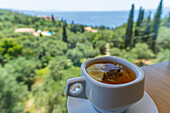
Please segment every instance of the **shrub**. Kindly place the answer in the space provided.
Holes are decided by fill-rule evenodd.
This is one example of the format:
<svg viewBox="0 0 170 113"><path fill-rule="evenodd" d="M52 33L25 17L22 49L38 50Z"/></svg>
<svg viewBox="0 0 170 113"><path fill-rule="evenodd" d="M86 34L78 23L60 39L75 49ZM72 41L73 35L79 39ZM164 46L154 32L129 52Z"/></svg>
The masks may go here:
<svg viewBox="0 0 170 113"><path fill-rule="evenodd" d="M163 50L163 48L157 55L157 57L154 63L157 63L166 61L170 60L170 50L168 49Z"/></svg>
<svg viewBox="0 0 170 113"><path fill-rule="evenodd" d="M118 48L111 48L110 51L111 56L120 56L121 54L121 50Z"/></svg>
<svg viewBox="0 0 170 113"><path fill-rule="evenodd" d="M67 58L71 59L74 64L75 65L79 65L80 64L80 60L83 58L83 54L79 51L76 49L71 49L73 50L68 50L68 52L66 54Z"/></svg>
<svg viewBox="0 0 170 113"><path fill-rule="evenodd" d="M136 47L132 49L131 52L133 52L137 54L137 58L140 59L149 59L154 57L155 56L153 52L151 51L146 43L138 43L134 46Z"/></svg>
<svg viewBox="0 0 170 113"><path fill-rule="evenodd" d="M95 47L96 48L98 48L99 49L101 54L105 54L106 50L106 42L104 40L100 40L96 42Z"/></svg>

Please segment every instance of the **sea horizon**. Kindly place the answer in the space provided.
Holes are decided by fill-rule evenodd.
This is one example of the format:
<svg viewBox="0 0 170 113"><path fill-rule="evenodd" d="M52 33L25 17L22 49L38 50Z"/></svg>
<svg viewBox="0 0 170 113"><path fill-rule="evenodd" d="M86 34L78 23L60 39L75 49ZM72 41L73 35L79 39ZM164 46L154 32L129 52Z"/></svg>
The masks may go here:
<svg viewBox="0 0 170 113"><path fill-rule="evenodd" d="M3 8L3 10L9 10L15 12L16 12L27 15L34 16L50 16L53 14L55 18L59 19L59 20L63 19L67 21L68 24L71 24L73 20L75 24L78 24L90 26L103 26L111 28L115 28L120 26L127 22L128 21L129 11L127 10L123 10L117 11L119 10L109 11L52 11L46 10L48 11L41 11L27 10L23 10L11 9ZM155 9L150 9L145 10L145 18L148 16L150 11L151 11L151 18L153 18L156 11ZM169 11L170 13L170 8L165 8L163 9L162 18L167 17L168 13ZM138 10L135 10L134 17L134 21L137 21L138 14ZM1 7L0 9L2 9Z"/></svg>

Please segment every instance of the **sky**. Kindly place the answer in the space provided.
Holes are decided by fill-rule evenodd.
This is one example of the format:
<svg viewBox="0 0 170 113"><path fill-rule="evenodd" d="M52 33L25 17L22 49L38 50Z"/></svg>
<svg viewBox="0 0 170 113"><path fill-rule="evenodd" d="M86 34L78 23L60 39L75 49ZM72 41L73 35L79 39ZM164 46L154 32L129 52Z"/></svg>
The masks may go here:
<svg viewBox="0 0 170 113"><path fill-rule="evenodd" d="M107 11L128 10L131 8L131 4L134 3L135 5L135 9L139 9L140 5L141 6L145 9L155 9L157 8L160 1L161 0L0 0L0 8L5 8L14 9L25 10L44 11ZM163 7L170 7L170 0L163 0Z"/></svg>

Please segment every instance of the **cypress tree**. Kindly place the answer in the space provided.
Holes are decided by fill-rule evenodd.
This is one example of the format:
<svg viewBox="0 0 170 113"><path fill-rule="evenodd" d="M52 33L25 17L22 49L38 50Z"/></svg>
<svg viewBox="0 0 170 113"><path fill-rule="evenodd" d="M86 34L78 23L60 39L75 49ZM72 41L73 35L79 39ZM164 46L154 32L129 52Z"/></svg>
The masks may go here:
<svg viewBox="0 0 170 113"><path fill-rule="evenodd" d="M64 22L63 27L63 31L62 35L63 41L67 43L68 42L67 38L66 29L66 24Z"/></svg>
<svg viewBox="0 0 170 113"><path fill-rule="evenodd" d="M130 47L131 47L132 38L133 26L133 22L134 8L134 4L132 4L132 6L129 17L126 31L125 38L125 48Z"/></svg>
<svg viewBox="0 0 170 113"><path fill-rule="evenodd" d="M82 34L85 30L84 31L84 27L85 26L81 25L81 32Z"/></svg>
<svg viewBox="0 0 170 113"><path fill-rule="evenodd" d="M155 52L156 52L156 40L158 33L159 26L160 22L160 19L162 11L162 4L163 0L161 0L158 8L153 21L154 21L152 30L154 31L152 31L154 34L151 41L151 45L150 45L152 50Z"/></svg>
<svg viewBox="0 0 170 113"><path fill-rule="evenodd" d="M73 25L74 25L74 21L72 21L71 26L71 30L70 28L71 32L74 32Z"/></svg>
<svg viewBox="0 0 170 113"><path fill-rule="evenodd" d="M53 14L51 15L52 21L53 22L55 22L55 19Z"/></svg>
<svg viewBox="0 0 170 113"><path fill-rule="evenodd" d="M74 25L73 29L74 27L74 33L78 32L77 31L77 28L75 24Z"/></svg>
<svg viewBox="0 0 170 113"><path fill-rule="evenodd" d="M76 24L75 26L74 21L72 21L71 26L71 32L72 32L76 33L77 31Z"/></svg>
<svg viewBox="0 0 170 113"><path fill-rule="evenodd" d="M135 32L135 36L138 36L139 28L141 23L143 19L143 11L142 7L140 7L139 14L136 25Z"/></svg>
<svg viewBox="0 0 170 113"><path fill-rule="evenodd" d="M144 18L144 9L142 9L141 16L142 14L141 19L141 23Z"/></svg>
<svg viewBox="0 0 170 113"><path fill-rule="evenodd" d="M136 43L140 41L141 35L144 35L140 33L143 33L141 32L140 31L141 26L144 16L144 9L141 8L143 7L140 7L139 14L136 24L135 30L135 34L136 38L135 36L133 43L133 45L134 47ZM139 36L140 36L140 37L139 38Z"/></svg>
<svg viewBox="0 0 170 113"><path fill-rule="evenodd" d="M148 42L148 41L150 38L150 36L149 36L151 32L150 29L151 31L151 12L150 12L148 17L147 18L146 24L146 28L144 32L144 35L148 35L147 36L143 38L143 42L149 43Z"/></svg>

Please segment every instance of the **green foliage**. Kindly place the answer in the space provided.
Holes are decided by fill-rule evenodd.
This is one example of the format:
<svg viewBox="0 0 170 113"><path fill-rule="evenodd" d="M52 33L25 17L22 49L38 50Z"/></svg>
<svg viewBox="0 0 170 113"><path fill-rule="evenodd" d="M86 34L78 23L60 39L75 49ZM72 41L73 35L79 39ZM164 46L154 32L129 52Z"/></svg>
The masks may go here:
<svg viewBox="0 0 170 113"><path fill-rule="evenodd" d="M48 66L50 70L49 74L51 75L49 76L53 78L53 80L57 81L62 79L63 77L61 73L59 73L63 70L68 68L69 66L69 62L67 58L62 56L59 56L55 57L50 61ZM58 71L56 74L56 69Z"/></svg>
<svg viewBox="0 0 170 113"><path fill-rule="evenodd" d="M151 46L153 51L155 52L156 50L155 51L156 45L156 40L158 33L159 26L160 22L160 18L162 13L162 8L163 0L161 0L158 8L153 21L154 21L152 30L154 31L152 31L154 34L152 38L152 46Z"/></svg>
<svg viewBox="0 0 170 113"><path fill-rule="evenodd" d="M111 56L116 56L121 57L130 61L131 62L135 62L135 61L137 58L137 53L135 53L135 52L131 50L132 51L121 50L118 48L111 48L110 51Z"/></svg>
<svg viewBox="0 0 170 113"><path fill-rule="evenodd" d="M98 48L99 49L101 54L105 54L106 50L106 42L104 40L100 40L96 42L95 47L96 48Z"/></svg>
<svg viewBox="0 0 170 113"><path fill-rule="evenodd" d="M16 81L16 77L13 75L17 73L12 73L11 70L13 69L5 68L0 67L1 76L0 77L0 107L1 113L24 113L24 102L27 98L27 92L28 94L26 86L21 83L19 83Z"/></svg>
<svg viewBox="0 0 170 113"><path fill-rule="evenodd" d="M75 48L78 41L79 43L81 40L81 38L77 35L70 33L68 39L69 48Z"/></svg>
<svg viewBox="0 0 170 113"><path fill-rule="evenodd" d="M85 32L84 27L83 25L74 24L74 22L73 20L70 26L70 31L74 33L78 33L77 32L81 33Z"/></svg>
<svg viewBox="0 0 170 113"><path fill-rule="evenodd" d="M71 61L75 64L73 65L80 65L80 61L83 57L83 54L79 51L76 50L78 49L71 49L73 50L68 50L66 54L67 58L73 60Z"/></svg>
<svg viewBox="0 0 170 113"><path fill-rule="evenodd" d="M111 38L109 39L110 43L111 41L110 46L113 47L121 48L121 50L124 46L124 38L126 31L126 24L123 25L115 29L113 33Z"/></svg>
<svg viewBox="0 0 170 113"><path fill-rule="evenodd" d="M60 41L48 40L45 44L45 49L46 53L44 54L49 55L53 57L60 55L64 55L65 52L66 54L67 48L67 44L62 41Z"/></svg>
<svg viewBox="0 0 170 113"><path fill-rule="evenodd" d="M99 49L87 49L84 54L85 56L83 57L88 58L92 58L98 55L99 55L100 52Z"/></svg>
<svg viewBox="0 0 170 113"><path fill-rule="evenodd" d="M75 26L74 21L72 21L71 28L70 27L71 31L71 32L76 33L77 32L76 25Z"/></svg>
<svg viewBox="0 0 170 113"><path fill-rule="evenodd" d="M27 39L23 40L22 40L24 48L23 51L23 55L28 58L35 57L37 57L41 62L42 67L46 66L51 58L56 56L63 55L66 53L67 49L67 44L64 42L59 40L53 39L48 39L45 37L41 37L43 38L37 38L37 40L33 40L33 41Z"/></svg>
<svg viewBox="0 0 170 113"><path fill-rule="evenodd" d="M52 59L49 64L49 68L50 70L46 75L43 80L42 85L43 86L34 86L33 88L34 96L36 97L35 100L36 108L39 109L43 107L44 108L46 113L65 113L67 112L66 105L66 100L64 92L64 83L62 81L66 75L64 75L63 70L68 68L68 61L66 57L59 56Z"/></svg>
<svg viewBox="0 0 170 113"><path fill-rule="evenodd" d="M63 24L63 33L61 34L63 34L62 38L63 36L63 41L67 43L68 42L67 37L66 28L66 24Z"/></svg>
<svg viewBox="0 0 170 113"><path fill-rule="evenodd" d="M21 54L22 50L22 46L16 43L15 40L11 39L3 39L0 43L0 51L2 55L7 56L14 56L15 57Z"/></svg>
<svg viewBox="0 0 170 113"><path fill-rule="evenodd" d="M134 10L134 4L132 4L132 6L129 17L126 31L125 40L125 47L124 45L125 48L130 47L131 47L132 40L132 36L133 32L132 33L133 28L133 24Z"/></svg>
<svg viewBox="0 0 170 113"><path fill-rule="evenodd" d="M42 86L40 87L36 86L35 88L34 86L34 97L36 97L35 100L35 105L36 109L40 109L43 108L45 109L45 113L66 113L66 101L63 89L64 89L63 83L60 81L55 81L51 76L47 74L43 81ZM62 75L60 74L62 73L58 73L56 70L56 74Z"/></svg>
<svg viewBox="0 0 170 113"><path fill-rule="evenodd" d="M0 54L2 55L1 58L0 62L2 65L4 61L5 62L9 61L9 60L17 57L21 55L22 53L22 49L23 47L17 43L14 39L9 39L5 38L1 40L0 43Z"/></svg>
<svg viewBox="0 0 170 113"><path fill-rule="evenodd" d="M9 73L13 75L12 76L16 77L16 81L19 83L23 83L27 85L29 90L31 90L31 86L32 86L34 79L35 73L36 63L35 65L34 61L25 59L24 57L20 57L15 60L12 60L8 63L6 64L4 68L8 69L9 71L10 69Z"/></svg>
<svg viewBox="0 0 170 113"><path fill-rule="evenodd" d="M76 49L82 53L85 59L86 58L91 58L96 56L99 55L100 52L98 48L94 49L92 48L92 44L89 42L87 41L83 43L77 43L76 48Z"/></svg>
<svg viewBox="0 0 170 113"><path fill-rule="evenodd" d="M121 54L121 50L118 48L111 48L110 51L111 56L120 56Z"/></svg>
<svg viewBox="0 0 170 113"><path fill-rule="evenodd" d="M59 70L61 70L69 68L71 65L71 64L70 60L65 57L67 56L57 56L55 57L50 61L48 67L49 65L49 69L54 71ZM54 68L57 67L56 69ZM57 70L57 68L58 68L58 69Z"/></svg>
<svg viewBox="0 0 170 113"><path fill-rule="evenodd" d="M81 24L80 31L81 33L85 32L84 26L82 25Z"/></svg>
<svg viewBox="0 0 170 113"><path fill-rule="evenodd" d="M0 33L0 40L6 37L4 35L3 33Z"/></svg>
<svg viewBox="0 0 170 113"><path fill-rule="evenodd" d="M149 44L149 38L150 40L151 36L149 36L151 32L151 13L150 11L148 18L147 16L146 26L145 24L146 27L144 31L144 34L148 35L147 36L143 38L143 42L145 42Z"/></svg>
<svg viewBox="0 0 170 113"><path fill-rule="evenodd" d="M131 50L131 51L137 54L137 58L140 59L149 59L154 57L155 56L153 52L151 51L146 43L138 43L134 46L136 47Z"/></svg>
<svg viewBox="0 0 170 113"><path fill-rule="evenodd" d="M165 49L169 49L170 47L170 28L166 27L160 27L158 36L157 40L156 44L157 42L157 48L158 50Z"/></svg>
<svg viewBox="0 0 170 113"><path fill-rule="evenodd" d="M51 15L52 21L53 22L55 22L55 19L53 14Z"/></svg>
<svg viewBox="0 0 170 113"><path fill-rule="evenodd" d="M136 59L137 61L138 55L138 54L133 51L130 51L122 50L120 57L121 57L128 60L129 61L133 63L135 63Z"/></svg>
<svg viewBox="0 0 170 113"><path fill-rule="evenodd" d="M170 13L169 11L169 15L165 23L164 22L164 26L169 27L170 27Z"/></svg>
<svg viewBox="0 0 170 113"><path fill-rule="evenodd" d="M164 62L165 61L169 61L170 59L170 49L163 49L159 52L158 53L157 57L154 63Z"/></svg>
<svg viewBox="0 0 170 113"><path fill-rule="evenodd" d="M136 25L135 32L135 36L138 36L139 32L138 30L142 21L144 17L144 9L141 8L143 7L140 7L139 14Z"/></svg>
<svg viewBox="0 0 170 113"><path fill-rule="evenodd" d="M168 18L162 19L161 20L160 28L158 33L158 37L156 41L158 54L154 54L148 47L149 42L153 33L151 27L152 19L151 21L150 14L145 20L141 15L140 17L141 21L134 24L138 26L138 36L133 37L133 33L135 33L135 28L133 28L133 19L134 7L133 5L130 13L128 22L112 30L104 26L96 27L91 27L99 31L97 33L87 32L83 28L87 26L72 23L67 25L65 20L61 20L51 21L36 17L25 15L4 10L0 10L0 64L1 62L0 69L1 74L0 79L0 112L5 113L23 113L25 112L34 113L38 112L43 113L67 113L66 103L67 101L64 91L65 84L67 79L80 76L81 69L80 68L80 64L84 61L90 58L104 56L106 51L106 43L110 43L110 54L114 56L118 56L126 59L134 63L139 59L152 59L156 58L155 63L165 61L168 59L170 38L169 33L169 27L165 26L165 23L168 22ZM22 28L34 28L37 30L48 31L52 31L52 36L49 37L41 36L34 37L31 33L15 33L13 29ZM137 38L138 40L129 48L133 39ZM128 48L124 49L125 41Z"/></svg>

